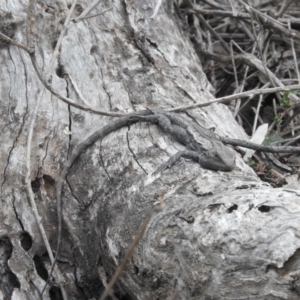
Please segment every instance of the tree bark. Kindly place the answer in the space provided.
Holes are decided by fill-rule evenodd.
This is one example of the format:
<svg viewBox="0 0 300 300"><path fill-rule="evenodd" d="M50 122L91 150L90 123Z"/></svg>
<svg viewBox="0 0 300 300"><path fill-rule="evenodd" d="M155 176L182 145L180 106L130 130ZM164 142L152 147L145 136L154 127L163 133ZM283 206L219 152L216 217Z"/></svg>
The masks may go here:
<svg viewBox="0 0 300 300"><path fill-rule="evenodd" d="M193 161L183 159L161 174L154 176L153 172L172 155L184 147L153 125L139 123L119 130L88 148L72 166L63 189L63 239L58 261L58 266L65 280L64 287L69 299L98 299L107 283L122 260L126 251L144 220L156 201L164 199L162 210L155 213L115 288L116 298L137 299L283 299L299 299L300 289L298 279L300 240L298 214L300 207L299 191L273 188L260 180L237 153L237 167L231 172L217 172L203 169ZM177 2L163 0L156 16L151 19L158 1L142 1L99 2L87 15L100 15L70 23L64 36L59 57L55 62L55 71L52 75L52 87L61 94L81 104L108 111L134 111L142 109L165 109L213 99L213 90L202 71L200 62L187 35ZM1 272L0 289L3 299L39 299L51 268L51 264L31 207L25 185L27 136L38 94L42 86L26 52L1 40L0 56L2 69L0 74L1 106L1 191L0 246ZM93 132L111 121L111 117L95 115L67 105L47 91L43 97L35 124L31 150L31 181L39 214L53 250L56 246L57 227L55 187L64 164L76 145ZM35 50L40 70L46 70L69 8L66 1L48 1L36 2L35 32L36 36ZM247 138L225 105L216 104L206 108L192 110L181 114L207 127L215 127L218 134L243 139ZM26 45L27 3L15 0L0 3L1 14L0 31ZM53 279L50 282L42 299L60 299L60 289ZM82 0L77 3L73 18L77 17L87 8L91 1Z"/></svg>

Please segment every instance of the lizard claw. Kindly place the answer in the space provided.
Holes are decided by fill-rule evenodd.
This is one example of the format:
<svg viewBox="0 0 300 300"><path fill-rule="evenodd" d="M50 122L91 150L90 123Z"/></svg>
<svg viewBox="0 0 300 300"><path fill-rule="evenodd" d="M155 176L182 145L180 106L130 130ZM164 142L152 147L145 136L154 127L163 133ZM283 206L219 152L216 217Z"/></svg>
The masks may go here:
<svg viewBox="0 0 300 300"><path fill-rule="evenodd" d="M154 175L158 174L156 173L161 173L167 169L171 168L180 158L182 156L182 152L177 152L176 154L169 158L167 162L163 163L153 174Z"/></svg>
<svg viewBox="0 0 300 300"><path fill-rule="evenodd" d="M153 175L158 175L156 174L161 173L167 169L171 167L171 165L167 162L165 163L158 168L157 170L153 172Z"/></svg>

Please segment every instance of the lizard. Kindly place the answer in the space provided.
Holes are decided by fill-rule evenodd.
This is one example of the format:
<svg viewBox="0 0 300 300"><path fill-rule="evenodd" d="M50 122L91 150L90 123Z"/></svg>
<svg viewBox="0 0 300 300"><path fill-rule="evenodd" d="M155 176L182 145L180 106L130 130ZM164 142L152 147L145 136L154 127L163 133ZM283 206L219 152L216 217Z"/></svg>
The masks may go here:
<svg viewBox="0 0 300 300"><path fill-rule="evenodd" d="M169 134L181 143L188 149L178 152L159 168L155 173L161 172L170 167L182 157L190 158L196 161L204 168L219 171L231 171L235 166L235 151L224 145L212 131L201 126L190 122L177 114L163 111L153 112L149 110L138 111L119 118L94 132L77 146L67 161L59 178L56 189L56 193L58 226L58 230L57 245L54 259L44 290L51 276L55 266L60 248L62 228L62 210L61 197L63 184L69 170L82 151L94 143L97 139L102 139L109 134L123 127L139 122L149 122L158 125L164 131Z"/></svg>
<svg viewBox="0 0 300 300"><path fill-rule="evenodd" d="M155 111L154 113L145 116L141 115L137 115L132 117L141 121L150 122L156 124L164 131L172 136L181 143L186 146L187 150L177 152L174 156L173 156L155 172L162 171L170 167L182 157L191 158L199 163L204 168L219 171L231 171L235 165L235 153L231 148L227 147L221 142L219 140L216 134L211 130L205 128L193 122L189 121L177 114L163 111Z"/></svg>

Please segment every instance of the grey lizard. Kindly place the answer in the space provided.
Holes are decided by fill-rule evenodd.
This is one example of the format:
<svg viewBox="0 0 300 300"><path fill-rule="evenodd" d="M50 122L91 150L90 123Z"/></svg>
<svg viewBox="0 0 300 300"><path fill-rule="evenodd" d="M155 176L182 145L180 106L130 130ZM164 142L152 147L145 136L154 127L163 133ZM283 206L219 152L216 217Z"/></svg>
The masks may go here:
<svg viewBox="0 0 300 300"><path fill-rule="evenodd" d="M150 122L159 126L164 131L172 136L181 143L186 146L186 150L178 152L159 168L160 172L171 166L179 159L183 157L191 158L200 164L203 168L215 170L230 171L235 167L235 152L230 148L224 145L212 131L201 126L188 121L183 117L179 116L178 114L161 111L157 112L145 111L134 113L121 117L96 131L86 139L78 145L69 158L63 169L57 184L56 193L57 206L58 228L58 233L57 246L54 261L48 278L50 279L57 259L60 247L62 226L61 194L64 181L69 170L72 165L81 152L97 140L102 139L109 134L123 127L140 121L145 122Z"/></svg>

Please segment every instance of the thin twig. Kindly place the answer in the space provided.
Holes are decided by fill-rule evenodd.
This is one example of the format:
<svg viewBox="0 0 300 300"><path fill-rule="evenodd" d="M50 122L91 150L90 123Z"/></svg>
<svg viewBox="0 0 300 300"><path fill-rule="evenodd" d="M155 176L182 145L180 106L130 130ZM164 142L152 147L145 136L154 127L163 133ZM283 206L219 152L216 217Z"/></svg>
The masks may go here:
<svg viewBox="0 0 300 300"><path fill-rule="evenodd" d="M46 81L48 82L51 77L52 72L54 65L55 60L59 54L60 49L62 41L66 31L77 2L77 0L73 0L73 2L65 20L63 29L60 33L59 37L57 41L56 46L53 52L51 60L46 73ZM56 264L57 259L60 245L60 238L58 238L55 256L53 260L51 260L52 264L52 267L49 274L48 279L42 291L42 295L45 290L54 270L54 268ZM60 225L61 219L60 221L61 216L58 209L57 215L58 213L58 222ZM63 299L67 300L67 295L65 294ZM61 281L59 281L60 288L64 287L61 285ZM32 59L33 55L31 55ZM38 104L37 107L38 109Z"/></svg>
<svg viewBox="0 0 300 300"><path fill-rule="evenodd" d="M230 55L232 59L232 64L234 73L234 77L236 86L235 91L240 92L242 91L239 88L239 83L237 73L234 57L233 44L233 40L231 40L230 43ZM241 99L237 99L236 102L235 106L234 117L236 117L236 116L241 104ZM231 4L233 7L232 3Z"/></svg>
<svg viewBox="0 0 300 300"><path fill-rule="evenodd" d="M245 68L244 76L242 81L241 86L239 90L239 92L242 92L244 89L246 82L246 81L250 67L247 65ZM251 52L253 55L257 46L257 42L255 42L252 48ZM235 110L234 115L235 117L238 113L238 111ZM240 109L241 111L242 109L243 105Z"/></svg>
<svg viewBox="0 0 300 300"><path fill-rule="evenodd" d="M74 22L77 22L84 18L86 18L84 17L97 6L100 2L100 0L94 0L93 2L89 4L77 18L73 19Z"/></svg>
<svg viewBox="0 0 300 300"><path fill-rule="evenodd" d="M75 102L71 99L62 95L58 92L54 90L44 77L42 76L37 63L34 51L34 47L31 49L22 44L21 44L10 38L6 35L0 32L0 38L2 38L10 42L14 45L26 51L29 55L36 73L39 79L46 88L48 90L55 96L67 104L71 106L82 110L88 112L95 114L108 116L115 117L119 117L127 114L127 112L117 112L105 111L101 110L88 106L81 105Z"/></svg>
<svg viewBox="0 0 300 300"><path fill-rule="evenodd" d="M201 107L206 107L211 105L215 103L227 103L236 99L241 98L253 97L254 95L265 94L269 94L271 93L289 91L295 89L300 89L300 85L291 85L289 86L282 87L278 87L263 89L257 89L244 92L219 98L206 102L199 102L189 105L181 106L170 109L165 109L166 111L175 112L180 112L184 111Z"/></svg>
<svg viewBox="0 0 300 300"><path fill-rule="evenodd" d="M88 19L91 18L96 17L108 11L112 10L112 7L111 7L109 8L108 8L96 14L92 15L87 15L89 16L74 19L74 22L76 22L80 21L84 19Z"/></svg>
<svg viewBox="0 0 300 300"><path fill-rule="evenodd" d="M235 60L239 61L257 69L258 70L268 78L268 77L272 78L272 83L273 81L275 86L276 85L283 88L284 84L272 73L270 69L263 65L262 61L253 55L249 53L244 53L240 54L239 54L235 56ZM231 62L232 58L229 56L225 56L217 55L207 50L205 52L202 48L198 50L205 55L206 55L212 59L225 63ZM293 94L289 95L293 100L297 100L297 96L296 98Z"/></svg>
<svg viewBox="0 0 300 300"><path fill-rule="evenodd" d="M284 146L269 146L261 145L253 143L246 141L235 139L233 139L226 137L219 136L219 140L225 144L229 144L235 146L239 146L258 151L273 153L300 153L300 147Z"/></svg>
<svg viewBox="0 0 300 300"><path fill-rule="evenodd" d="M81 92L75 81L70 75L71 74L66 74L67 78L69 78L70 82L72 85L74 89L78 95L80 99L81 99L84 104L88 106L89 105L87 101Z"/></svg>
<svg viewBox="0 0 300 300"><path fill-rule="evenodd" d="M257 123L259 115L261 105L263 98L262 94L261 96L260 94L259 100L257 106L257 108L255 114L254 122L252 130L252 136L256 130L257 126Z"/></svg>
<svg viewBox="0 0 300 300"><path fill-rule="evenodd" d="M214 60L210 60L210 62L209 62L211 66L212 73L211 75L210 82L214 85L216 84L216 80L215 67L215 62ZM211 35L208 30L207 34L208 46L209 49L212 48L212 44Z"/></svg>
<svg viewBox="0 0 300 300"><path fill-rule="evenodd" d="M51 247L44 229L42 224L40 220L39 214L35 203L34 196L31 185L31 148L33 132L36 119L39 107L42 97L44 93L45 85L39 93L37 101L30 125L29 129L27 145L27 158L26 162L27 170L27 175L26 180L28 193L35 217L37 223L39 228L45 245L50 259L53 265L52 269L48 277L47 281L51 278L51 274L54 268L55 257L53 257ZM31 0L29 4L28 12L27 29L27 38L29 45L29 49L23 49L29 53L31 58L34 57L35 59L35 52L34 54L35 44L34 34L32 31L35 12L35 0ZM63 282L63 278L57 267L55 269L56 277L60 286L63 297L63 299L67 300L68 298L65 290L62 283ZM57 48L61 46L58 42L53 54L52 59L47 72L46 78L49 78L51 73L52 67L54 63L54 59L58 54ZM69 22L70 16L68 16L65 24ZM46 284L41 294L43 294L47 284ZM77 0L75 0L73 4L77 2ZM59 39L60 44L62 39ZM72 7L70 10L72 14ZM65 31L60 34L63 35ZM75 4L73 8L74 10Z"/></svg>
<svg viewBox="0 0 300 300"><path fill-rule="evenodd" d="M127 250L123 259L121 263L116 270L112 278L103 294L101 296L100 300L105 300L106 298L110 293L110 292L120 276L128 261L132 256L135 248L138 243L141 239L149 223L152 216L155 211L154 207L148 214L145 219L139 231L132 242Z"/></svg>
<svg viewBox="0 0 300 300"><path fill-rule="evenodd" d="M278 15L278 17L282 17L283 15L289 7L294 1L295 0L288 0L283 2L279 12Z"/></svg>
<svg viewBox="0 0 300 300"><path fill-rule="evenodd" d="M201 14L197 13L196 14L197 17L200 21L214 37L218 40L219 40L222 46L229 55L230 53L230 48L227 44L222 38L208 23L202 16Z"/></svg>
<svg viewBox="0 0 300 300"><path fill-rule="evenodd" d="M35 44L36 46L35 39L35 32L33 32L34 28L35 28L33 25L35 21L35 0L31 0L29 1L27 18L26 27L26 31L27 43L29 50L30 51L26 51L30 54L33 54L35 50Z"/></svg>
<svg viewBox="0 0 300 300"><path fill-rule="evenodd" d="M48 81L52 73L54 67L54 63L59 54L63 38L67 29L67 27L69 23L74 10L77 2L77 0L73 0L72 6L71 7L68 13L64 23L62 31L61 31L56 43L55 49L54 49L50 63L48 68L48 72L46 74L47 81Z"/></svg>
<svg viewBox="0 0 300 300"><path fill-rule="evenodd" d="M12 39L6 35L0 32L0 38L5 40L18 47L24 50L28 53L30 54L33 51L30 48L25 45L22 44L18 42L13 39Z"/></svg>
<svg viewBox="0 0 300 300"><path fill-rule="evenodd" d="M207 102L195 103L190 105L177 107L167 110L175 112L188 110L200 107L205 107L210 105L214 103L226 103L238 99L239 97L243 98L248 97L259 94L266 94L270 93L288 91L294 89L300 89L300 85L291 85L289 86L285 86L266 89L262 89L252 90L244 92L219 98L212 101ZM52 94L66 103L81 110L96 114L114 117L124 116L128 112L115 112L99 110L91 107L81 105L75 102L71 99L64 96L60 94L52 88L42 76L39 70L35 57L27 46L19 46L23 49L28 53L29 53L35 70L38 77L43 84ZM227 59L215 55L211 53L207 52L206 54L212 56L217 60L227 62ZM2 37L9 41L11 39L7 36L1 33L0 32L0 37ZM19 47L18 42L12 41L13 44Z"/></svg>
<svg viewBox="0 0 300 300"><path fill-rule="evenodd" d="M39 106L45 90L43 86L38 96L35 108L30 125L28 133L27 144L27 150L26 165L27 169L26 184L28 194L31 205L35 218L37 224L39 229L48 254L52 263L54 261L54 257L52 253L51 247L44 228L35 202L34 195L31 185L31 148L33 132ZM62 283L64 281L61 273L57 267L54 269L56 277L61 288L62 295L64 300L68 299L67 295ZM46 285L41 293L43 295ZM48 279L51 277L49 275Z"/></svg>
<svg viewBox="0 0 300 300"><path fill-rule="evenodd" d="M291 43L291 47L293 55L294 63L296 70L298 81L299 85L300 83L300 76L299 72L298 63L297 56L295 51L294 42L293 38L290 39ZM289 29L291 28L291 24L289 21L288 24Z"/></svg>
<svg viewBox="0 0 300 300"><path fill-rule="evenodd" d="M28 133L27 144L26 167L27 167L26 182L26 186L29 198L36 222L41 234L44 243L51 261L55 261L52 252L51 247L49 242L44 228L35 202L34 195L31 184L31 149L33 132L39 106L44 93L44 86L39 93L37 101L30 124ZM27 40L35 43L34 38L30 37L33 35L32 28L33 24L31 21L35 18L31 15L35 15L35 0L30 0L29 4L28 13L28 17L27 24L29 24L27 28ZM58 282L62 282L63 280L62 276L58 268L55 268L55 274L58 280ZM61 286L61 290L64 300L68 299L66 292L62 284ZM34 50L35 46L33 43L30 47L30 53L32 54Z"/></svg>
<svg viewBox="0 0 300 300"><path fill-rule="evenodd" d="M288 91L294 89L300 89L300 85L291 85L289 86L282 86L273 88L256 90L252 90L241 93L236 94L227 96L203 103L201 102L185 106L181 106L170 109L168 111L178 112L179 111L183 111L199 107L203 107L208 106L214 103L226 103L238 99L239 97L243 98L248 97L259 94L266 94L270 93ZM66 103L81 110L96 114L109 116L116 117L123 116L127 114L127 112L117 112L105 111L82 105L76 103L71 99L64 96L60 94L52 88L42 76L39 70L35 57L32 53L29 48L23 45L18 45L18 43L12 40L11 42L15 45L23 49L30 54L31 59L36 72L40 80L43 84L52 94ZM228 62L228 59L225 57L215 55L209 52L205 52L205 54L210 56L216 60L223 62ZM2 37L9 41L11 40L9 37L1 33L0 32L0 37ZM261 61L257 60L255 65L257 66L261 65ZM235 58L239 58L243 59L242 55Z"/></svg>
<svg viewBox="0 0 300 300"><path fill-rule="evenodd" d="M128 248L122 261L115 272L111 280L107 286L105 286L106 290L105 291L102 295L100 299L101 300L105 300L108 295L110 295L112 289L115 284L120 276L125 266L128 261L132 256L135 248L143 236L146 229L147 228L153 214L157 211L161 210L166 197L169 195L173 194L176 189L170 187L170 189L169 190L161 191L158 201L156 201L153 205L153 206L147 215L138 232L134 239Z"/></svg>
<svg viewBox="0 0 300 300"><path fill-rule="evenodd" d="M30 55L31 60L37 75L40 80L46 88L48 90L55 96L67 104L71 105L71 106L82 110L88 112L95 114L108 116L115 117L119 117L127 114L124 112L114 112L101 110L97 109L87 106L81 105L75 102L71 99L62 95L53 89L43 77L40 72L34 55Z"/></svg>
<svg viewBox="0 0 300 300"><path fill-rule="evenodd" d="M298 39L300 39L300 33L295 30L290 30L283 26L282 23L273 18L268 15L263 13L258 10L247 4L243 1L241 0L237 0L240 2L244 5L245 9L250 12L251 11L255 12L262 24L269 27L274 30L280 32L286 36L291 37Z"/></svg>
<svg viewBox="0 0 300 300"><path fill-rule="evenodd" d="M253 30L254 36L260 55L262 65L264 70L264 74L270 81L274 86L282 86L279 84L283 84L280 82L280 83L273 78L277 77L274 75L273 77L271 71L267 68L266 63L265 57L262 50L262 45L264 44L265 40L264 38L263 40L264 34L264 28L258 18L256 18L256 22L258 23L260 28L260 32L261 42L259 41L259 37L255 29L254 18L254 16L258 17L257 16L253 11L249 10L249 11L251 18L251 23ZM267 47L265 46L266 51L267 51Z"/></svg>

